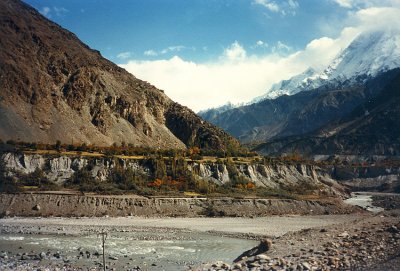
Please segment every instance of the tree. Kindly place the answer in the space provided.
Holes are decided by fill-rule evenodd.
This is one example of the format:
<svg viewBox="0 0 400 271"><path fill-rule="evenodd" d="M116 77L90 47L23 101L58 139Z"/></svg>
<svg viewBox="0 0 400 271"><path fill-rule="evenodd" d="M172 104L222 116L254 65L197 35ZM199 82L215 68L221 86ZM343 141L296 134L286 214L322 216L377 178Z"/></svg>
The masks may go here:
<svg viewBox="0 0 400 271"><path fill-rule="evenodd" d="M57 140L55 146L55 148L57 151L61 151L61 141L59 140Z"/></svg>

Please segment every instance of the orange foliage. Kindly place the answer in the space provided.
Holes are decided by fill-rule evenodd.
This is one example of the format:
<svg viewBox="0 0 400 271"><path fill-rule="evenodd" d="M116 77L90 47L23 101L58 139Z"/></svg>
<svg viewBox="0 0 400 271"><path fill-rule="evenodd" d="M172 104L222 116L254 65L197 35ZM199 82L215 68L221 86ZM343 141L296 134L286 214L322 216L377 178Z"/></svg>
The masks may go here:
<svg viewBox="0 0 400 271"><path fill-rule="evenodd" d="M174 180L170 178L172 177L168 177L167 180L165 180L157 179L152 182L148 183L147 186L152 187L160 188L163 186L177 189L183 186L184 184L184 180L185 179L181 178L178 180Z"/></svg>
<svg viewBox="0 0 400 271"><path fill-rule="evenodd" d="M160 179L156 179L156 180L147 184L149 187L161 187L161 185L162 185L164 181Z"/></svg>
<svg viewBox="0 0 400 271"><path fill-rule="evenodd" d="M189 149L189 155L195 155L200 153L200 149L197 147L193 147Z"/></svg>
<svg viewBox="0 0 400 271"><path fill-rule="evenodd" d="M246 188L248 189L252 189L255 188L255 184L251 182L250 182L246 184Z"/></svg>

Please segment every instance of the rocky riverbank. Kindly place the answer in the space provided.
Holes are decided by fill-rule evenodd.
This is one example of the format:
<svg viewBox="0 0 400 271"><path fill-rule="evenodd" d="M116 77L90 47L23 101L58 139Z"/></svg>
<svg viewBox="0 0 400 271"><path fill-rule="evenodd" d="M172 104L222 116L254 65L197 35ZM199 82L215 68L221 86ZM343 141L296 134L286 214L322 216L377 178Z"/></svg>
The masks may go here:
<svg viewBox="0 0 400 271"><path fill-rule="evenodd" d="M125 216L129 215L142 216L182 216L186 217L209 216L233 216L237 217L244 216L287 215L290 214L306 215L333 214L346 214L354 212L361 212L360 208L344 204L340 199L309 200L275 199L247 199L225 198L150 198L135 196L126 196L74 195L47 193L45 194L22 194L0 194L0 214L8 216L39 216L43 217L54 216L60 216L65 217L72 216L76 217L87 216Z"/></svg>
<svg viewBox="0 0 400 271"><path fill-rule="evenodd" d="M398 209L400 209L400 194L392 194L388 195L382 194L376 194L372 196L372 199L373 205L378 206L387 210Z"/></svg>
<svg viewBox="0 0 400 271"><path fill-rule="evenodd" d="M399 270L400 266L400 210L388 212L383 212L377 215L367 216L348 223L337 224L332 226L309 229L291 233L271 239L272 245L266 252L266 241L262 242L259 246L252 250L248 251L247 255L231 265L221 262L215 262L192 270L200 270L378 270Z"/></svg>

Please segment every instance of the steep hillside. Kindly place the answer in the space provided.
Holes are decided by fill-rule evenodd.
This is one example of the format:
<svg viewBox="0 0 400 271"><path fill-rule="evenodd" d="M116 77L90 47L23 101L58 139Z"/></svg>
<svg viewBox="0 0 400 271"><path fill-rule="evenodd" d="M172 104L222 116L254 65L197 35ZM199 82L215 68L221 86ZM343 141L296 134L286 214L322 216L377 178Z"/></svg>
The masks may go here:
<svg viewBox="0 0 400 271"><path fill-rule="evenodd" d="M84 44L73 34L45 18L35 10L18 0L1 0L0 8L0 139L5 140L11 139L32 142L54 143L57 139L67 143L83 143L101 145L109 145L122 142L131 143L137 146L146 146L160 148L182 148L195 144L207 148L224 149L228 146L238 146L237 141L221 130L201 120L190 110L170 100L162 91L147 83L136 78L123 69L103 58L98 51L93 50Z"/></svg>
<svg viewBox="0 0 400 271"><path fill-rule="evenodd" d="M307 92L301 92L292 96L283 95L275 99L267 99L254 104L229 110L221 114L216 118L209 121L219 126L238 138L243 142L260 142L274 138L279 138L284 136L304 134L310 132L339 117L342 117L371 96L372 90L362 85L336 89L329 91L322 87L316 90Z"/></svg>
<svg viewBox="0 0 400 271"><path fill-rule="evenodd" d="M278 139L258 146L256 150L266 154L277 154L298 152L304 154L347 154L370 155L400 155L400 70L398 69L387 73L381 77L380 82L386 81L386 85L378 95L369 99L357 107L348 114L341 118L330 123L322 128L304 136L290 137Z"/></svg>

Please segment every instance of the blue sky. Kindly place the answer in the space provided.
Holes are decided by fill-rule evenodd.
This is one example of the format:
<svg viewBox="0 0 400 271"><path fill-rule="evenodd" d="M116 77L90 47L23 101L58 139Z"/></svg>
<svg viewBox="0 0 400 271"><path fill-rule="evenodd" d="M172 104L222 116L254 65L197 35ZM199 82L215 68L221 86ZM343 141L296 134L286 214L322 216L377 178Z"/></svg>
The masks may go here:
<svg viewBox="0 0 400 271"><path fill-rule="evenodd" d="M223 104L229 101L235 103L248 101L262 94L273 83L303 71L309 66L321 69L360 32L375 26L374 20L388 12L395 17L392 12L398 12L399 0L284 0L280 1L264 0L86 0L24 0L47 17L73 32L84 42L101 52L103 56L120 65L140 78L146 80L164 90L173 99L196 110L207 108Z"/></svg>

